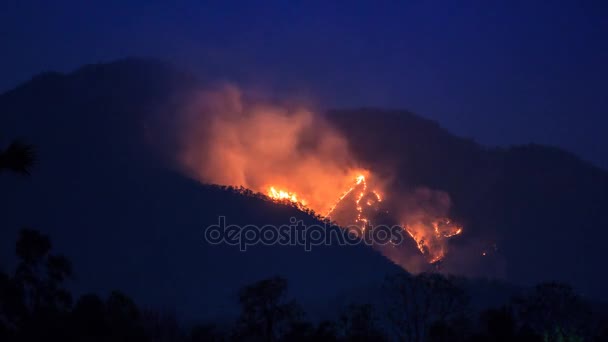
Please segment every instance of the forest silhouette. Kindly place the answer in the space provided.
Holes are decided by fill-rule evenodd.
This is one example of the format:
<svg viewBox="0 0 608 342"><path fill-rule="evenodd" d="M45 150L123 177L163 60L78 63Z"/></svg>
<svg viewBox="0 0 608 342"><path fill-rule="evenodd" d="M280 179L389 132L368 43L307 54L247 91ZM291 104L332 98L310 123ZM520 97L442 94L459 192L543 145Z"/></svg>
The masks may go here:
<svg viewBox="0 0 608 342"><path fill-rule="evenodd" d="M155 108L167 113L180 107L171 101L176 94L187 94L200 85L198 81L161 63L137 60L128 60L87 66L71 74L46 73L0 97L1 124L6 133L32 141L33 146L16 139L0 148L3 219L0 284L0 341L202 341L241 340L260 341L303 340L347 341L370 340L432 341L608 341L608 310L604 302L606 274L602 271L606 231L599 228L607 201L608 173L567 152L547 146L531 145L492 149L448 133L437 124L405 111L370 109L328 111L328 119L350 138L358 158L368 165L387 165L396 170L394 186L413 188L421 184L448 191L454 203L454 218L465 224L467 234L450 246L455 253L466 249L469 237L503 236L498 241L499 255L507 260L506 280L513 283L539 283L531 287L515 287L504 283L432 273L409 274L368 248L329 248L305 255L289 248L257 249L245 255L226 248L209 249L201 240L203 224L216 222L217 214L229 213L236 223L282 222L283 218L299 215L315 223L323 217L291 203L276 204L246 188L200 185L164 168L143 136L159 127L143 118ZM481 273L500 269L474 252ZM190 310L186 316L154 307L160 302ZM353 285L353 293L344 293L344 303L329 301L347 285ZM221 311L227 296L236 310L232 317ZM383 276L379 287L364 287L379 277ZM168 295L150 304L160 294ZM110 285L118 290L104 292Z"/></svg>
<svg viewBox="0 0 608 342"><path fill-rule="evenodd" d="M33 229L21 229L14 249L18 260L13 272L0 272L0 340L5 341L234 341L534 341L604 341L608 336L607 321L592 311L592 305L577 295L569 285L558 283L541 283L525 296L514 298L506 305L477 312L469 305L469 294L459 286L460 278L434 273L409 274L405 272L388 277L384 282L382 295L386 305L376 306L367 303L347 305L336 320L319 320L314 317L308 317L299 304L289 297L287 280L279 276L261 280L242 288L234 297L241 309L236 321L219 325L215 322L200 322L188 328L184 326L172 314L139 308L127 295L114 290L105 298L95 294L85 294L75 298L64 285L72 275L72 266L67 258L53 250L50 238ZM13 141L0 155L1 169L28 175L35 159L33 147ZM257 196L250 192L243 192L244 196Z"/></svg>

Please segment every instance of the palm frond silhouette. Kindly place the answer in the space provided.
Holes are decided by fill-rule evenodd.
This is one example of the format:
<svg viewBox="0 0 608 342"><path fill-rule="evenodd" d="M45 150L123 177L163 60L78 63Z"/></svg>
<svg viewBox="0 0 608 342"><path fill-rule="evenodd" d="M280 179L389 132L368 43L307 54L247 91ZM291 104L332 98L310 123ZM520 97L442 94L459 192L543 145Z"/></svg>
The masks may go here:
<svg viewBox="0 0 608 342"><path fill-rule="evenodd" d="M7 170L24 175L28 175L35 162L35 151L33 146L22 142L18 140L15 140L8 145L4 150L0 150L0 172Z"/></svg>

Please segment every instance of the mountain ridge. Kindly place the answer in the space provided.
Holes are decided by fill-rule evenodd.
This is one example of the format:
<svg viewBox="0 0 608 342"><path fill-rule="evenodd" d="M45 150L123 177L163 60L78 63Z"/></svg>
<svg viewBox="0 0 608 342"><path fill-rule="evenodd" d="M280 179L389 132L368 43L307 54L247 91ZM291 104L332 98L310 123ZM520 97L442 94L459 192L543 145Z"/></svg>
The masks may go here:
<svg viewBox="0 0 608 342"><path fill-rule="evenodd" d="M608 172L562 149L534 144L507 147L485 147L469 139L460 138L448 132L437 123L406 111L361 108L345 110L328 110L326 117L346 137L358 159L375 171L392 176L394 186L410 190L420 186L446 191L451 197L453 217L465 225L463 236L451 242L450 248L459 258L447 259L445 267L460 274L496 276L518 284L530 284L544 280L559 280L571 283L585 294L605 299L604 288L608 281L601 273L602 245L608 236L600 228L604 211L608 206ZM7 180L1 181L11 199L3 199L3 205L13 209L7 222L13 228L32 222L44 229L46 224L62 234L69 232L60 226L75 222L82 225L105 211L129 216L129 225L151 223L140 219L161 203L175 209L177 205L189 206L195 222L197 210L182 202L173 204L168 199L154 200L174 191L166 184L161 191L144 190L164 182L188 192L176 173L163 171L167 166L158 155L154 139L150 142L145 117L178 109L181 99L205 83L164 63L128 59L116 62L89 65L70 73L46 73L0 96L2 138L19 137L36 145L39 151L39 163L30 180L11 184ZM497 250L491 261L481 257L481 244L484 249L494 243ZM41 210L39 217L32 219L20 205ZM66 220L59 216L70 214L70 205L85 212ZM137 196L143 193L146 199L137 211ZM66 198L70 204L60 208L53 203ZM545 246L546 253L540 256L536 251L540 245ZM112 220L105 218L96 227L111 224ZM122 224L114 234L118 236L128 225ZM102 203L102 196L112 199L115 203ZM3 241L15 241L6 232ZM70 174L65 174L64 165L69 165ZM68 240L58 238L60 245ZM167 214L163 222L170 222Z"/></svg>

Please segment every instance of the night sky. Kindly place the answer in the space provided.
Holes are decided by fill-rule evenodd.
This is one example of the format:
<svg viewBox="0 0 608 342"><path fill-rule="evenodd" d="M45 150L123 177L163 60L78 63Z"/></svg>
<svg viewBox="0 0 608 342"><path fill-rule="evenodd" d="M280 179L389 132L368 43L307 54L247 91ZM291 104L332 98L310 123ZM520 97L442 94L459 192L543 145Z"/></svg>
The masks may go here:
<svg viewBox="0 0 608 342"><path fill-rule="evenodd" d="M21 241L39 231L53 241L52 251L66 255L75 273L63 283L77 297L90 292L104 297L117 288L143 308L174 310L179 322L214 322L225 328L248 314L244 286L279 275L289 282L289 292L314 322L335 317L347 302L366 303L386 314L390 308L420 307L416 298L471 299L466 314L481 335L486 333L484 310L513 304L512 297L535 292L573 324L583 320L590 336L600 336L595 327L608 327L608 273L604 272L606 258L608 185L608 0L348 1L162 1L0 0L0 213L0 291L0 341L6 334L6 290L27 288L22 303L35 294L27 286L27 248L47 243ZM351 227L374 237L371 246L330 240L306 250L299 241L267 240L261 231L255 239L245 234L272 225L280 232L298 233L302 223L313 241L312 232L352 235ZM13 310L13 322L26 322L15 335L44 332L22 318L30 316L60 328L64 324L33 310ZM385 291L393 274L412 284L412 297L404 301ZM440 332L469 334L469 324L458 320L455 326L437 324ZM575 293L593 308L594 320L587 320L587 306L562 306ZM450 273L448 288L424 277ZM67 308L56 317L80 318L80 311ZM509 327L528 327L527 317L507 321ZM401 239L380 241L384 226ZM47 254L47 277L56 277L51 269L57 260ZM113 322L110 298L101 304L109 318ZM216 241L210 237L210 226L226 236ZM551 322L559 334L570 329L560 322ZM54 284L37 281L44 296ZM548 322L552 308L537 307ZM238 244L228 237L236 228ZM73 320L75 331L80 334L79 320ZM408 292L396 282L396 292ZM449 291L435 297L433 290Z"/></svg>
<svg viewBox="0 0 608 342"><path fill-rule="evenodd" d="M0 91L9 90L41 71L70 71L84 64L109 61L130 56L159 57L211 79L225 79L281 96L307 97L324 107L376 106L408 109L435 120L454 133L492 146L535 142L563 147L603 167L608 167L608 157L603 152L608 143L604 130L607 124L608 34L606 1L461 1L449 4L429 1L300 1L237 2L233 1L181 1L178 5L165 1L47 1L11 0L0 3L0 41L2 45Z"/></svg>

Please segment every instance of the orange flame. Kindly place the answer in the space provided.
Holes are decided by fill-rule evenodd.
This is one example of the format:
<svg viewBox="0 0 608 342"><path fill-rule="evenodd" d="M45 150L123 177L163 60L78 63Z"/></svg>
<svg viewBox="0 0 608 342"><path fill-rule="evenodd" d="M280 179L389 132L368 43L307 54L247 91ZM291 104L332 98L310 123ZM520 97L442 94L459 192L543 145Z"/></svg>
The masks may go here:
<svg viewBox="0 0 608 342"><path fill-rule="evenodd" d="M306 201L303 200L298 198L297 194L284 190L277 190L274 186L270 186L268 190L267 194L271 199L279 201L288 200L295 203L299 203L301 205L306 206Z"/></svg>
<svg viewBox="0 0 608 342"><path fill-rule="evenodd" d="M325 217L329 217L333 213L336 208L342 201L345 198L360 184L365 182L365 176L361 174L359 174L355 179L355 184L342 194L335 203L329 210L325 216Z"/></svg>
<svg viewBox="0 0 608 342"><path fill-rule="evenodd" d="M431 263L435 263L443 259L446 253L446 239L462 234L462 228L454 224L447 218L430 221L431 230L422 222L408 225L404 224L403 226L406 231L415 242L421 253L426 256L428 261Z"/></svg>
<svg viewBox="0 0 608 342"><path fill-rule="evenodd" d="M311 209L327 218L340 215L335 212L338 206L354 208L354 212L348 212L348 222L353 222L365 229L371 225L369 211L376 208L377 203L393 200L394 193L387 193L374 188L384 180L375 180L373 185L371 172L354 167L358 162L349 149L349 141L320 116L304 108L272 105L245 100L239 88L229 87L200 94L184 114L180 123L178 160L186 173L204 183L240 186L266 194L271 200L294 203L300 208ZM421 223L440 217L445 213L434 213L417 222L408 222L402 226L416 242L419 250L432 262L442 259L446 251L445 240L462 232L462 228L446 228L445 224Z"/></svg>
<svg viewBox="0 0 608 342"><path fill-rule="evenodd" d="M403 224L402 227L415 242L418 249L427 259L429 263L435 263L443 259L447 253L446 246L446 239L462 234L462 227L455 224L449 219L443 218L431 220L428 224L422 221L411 224ZM354 180L354 184L341 195L325 216L329 218L336 208L341 203L352 193L356 190L360 191L354 195L354 201L356 213L355 222L361 225L362 232L371 224L370 219L364 215L364 211L361 202L366 195L372 196L378 202L382 202L382 198L377 190L368 191L368 186L366 178L364 174L358 174ZM296 194L288 191L280 190L276 190L274 186L270 186L268 196L272 199L278 201L288 200L306 207L306 202L299 199ZM374 202L368 197L366 204L370 207Z"/></svg>

